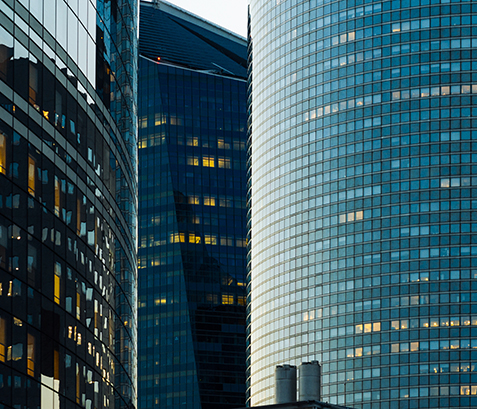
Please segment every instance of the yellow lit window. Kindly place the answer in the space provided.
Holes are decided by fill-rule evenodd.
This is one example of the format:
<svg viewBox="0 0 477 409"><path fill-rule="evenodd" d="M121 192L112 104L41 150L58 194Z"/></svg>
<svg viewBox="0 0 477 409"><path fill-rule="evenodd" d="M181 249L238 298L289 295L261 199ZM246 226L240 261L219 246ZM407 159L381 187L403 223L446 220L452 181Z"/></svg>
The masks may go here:
<svg viewBox="0 0 477 409"><path fill-rule="evenodd" d="M400 328L403 329L408 329L409 327L409 320L405 319L403 319L402 321L401 319L401 324Z"/></svg>
<svg viewBox="0 0 477 409"><path fill-rule="evenodd" d="M361 347L359 347L355 349L355 357L359 357L363 356L363 348Z"/></svg>
<svg viewBox="0 0 477 409"><path fill-rule="evenodd" d="M363 211L358 211L357 210L355 219L358 220L362 220L363 218Z"/></svg>
<svg viewBox="0 0 477 409"><path fill-rule="evenodd" d="M204 156L203 159L203 166L206 167L215 167L215 161L214 157Z"/></svg>
<svg viewBox="0 0 477 409"><path fill-rule="evenodd" d="M460 389L460 395L470 395L471 393L471 389L468 385L466 386L461 386Z"/></svg>
<svg viewBox="0 0 477 409"><path fill-rule="evenodd" d="M60 304L60 295L61 275L61 264L59 263L55 263L54 272L54 301L58 304Z"/></svg>
<svg viewBox="0 0 477 409"><path fill-rule="evenodd" d="M184 243L185 241L185 233L174 233L170 235L170 243Z"/></svg>
<svg viewBox="0 0 477 409"><path fill-rule="evenodd" d="M450 326L459 326L460 324L460 318L458 317L452 317L450 322Z"/></svg>
<svg viewBox="0 0 477 409"><path fill-rule="evenodd" d="M199 146L199 144L198 137L187 137L186 144L189 146Z"/></svg>
<svg viewBox="0 0 477 409"><path fill-rule="evenodd" d="M410 351L415 352L413 351L418 351L419 349L419 342L411 342L410 345Z"/></svg>
<svg viewBox="0 0 477 409"><path fill-rule="evenodd" d="M6 136L4 133L0 132L0 173L2 174L6 174Z"/></svg>
<svg viewBox="0 0 477 409"><path fill-rule="evenodd" d="M55 214L56 216L60 216L60 182L58 178L58 177L55 176L55 210L54 208Z"/></svg>
<svg viewBox="0 0 477 409"><path fill-rule="evenodd" d="M339 217L339 221L340 223L344 223L348 220L345 219L347 219L346 214L341 214Z"/></svg>
<svg viewBox="0 0 477 409"><path fill-rule="evenodd" d="M80 402L80 370L79 365L80 364L76 363L76 403L79 404Z"/></svg>
<svg viewBox="0 0 477 409"><path fill-rule="evenodd" d="M439 322L438 318L431 318L430 321L430 326L433 327L437 327L439 326Z"/></svg>
<svg viewBox="0 0 477 409"><path fill-rule="evenodd" d="M216 200L215 197L208 196L204 196L204 205L207 206L215 206L216 204L215 205Z"/></svg>
<svg viewBox="0 0 477 409"><path fill-rule="evenodd" d="M139 128L146 128L147 126L147 116L142 116L144 117L139 118Z"/></svg>
<svg viewBox="0 0 477 409"><path fill-rule="evenodd" d="M399 329L400 327L400 321L398 320L393 320L395 321L391 321L391 328L394 329Z"/></svg>
<svg viewBox="0 0 477 409"><path fill-rule="evenodd" d="M356 334L359 334L363 332L363 325L361 324L359 324L355 326L356 328Z"/></svg>
<svg viewBox="0 0 477 409"><path fill-rule="evenodd" d="M246 297L244 296L238 296L238 299L237 300L239 305L246 305Z"/></svg>
<svg viewBox="0 0 477 409"><path fill-rule="evenodd" d="M222 304L233 304L234 300L234 299L233 295L223 294L222 297Z"/></svg>
<svg viewBox="0 0 477 409"><path fill-rule="evenodd" d="M189 243L201 244L201 237L199 235L195 235L195 233L189 233Z"/></svg>
<svg viewBox="0 0 477 409"><path fill-rule="evenodd" d="M391 352L394 353L399 352L399 343L393 343L395 344L391 344Z"/></svg>
<svg viewBox="0 0 477 409"><path fill-rule="evenodd" d="M188 203L191 204L199 205L200 203L200 201L199 196L188 196Z"/></svg>
<svg viewBox="0 0 477 409"><path fill-rule="evenodd" d="M5 357L6 351L6 320L2 318L0 318L0 362L5 362L6 356Z"/></svg>
<svg viewBox="0 0 477 409"><path fill-rule="evenodd" d="M377 322L373 323L373 332L376 331L380 331L381 329L381 324L380 322Z"/></svg>
<svg viewBox="0 0 477 409"><path fill-rule="evenodd" d="M166 123L166 119L165 118L162 114L158 113L156 113L155 116L155 126L158 126Z"/></svg>
<svg viewBox="0 0 477 409"><path fill-rule="evenodd" d="M195 166L199 166L199 159L198 157L190 156L188 157L187 158L187 165Z"/></svg>
<svg viewBox="0 0 477 409"><path fill-rule="evenodd" d="M79 321L80 319L80 294L81 293L77 292L76 301L76 317Z"/></svg>
<svg viewBox="0 0 477 409"><path fill-rule="evenodd" d="M353 213L355 212L350 212L352 213L348 213L348 222L353 221L354 221L355 214Z"/></svg>
<svg viewBox="0 0 477 409"><path fill-rule="evenodd" d="M218 148L221 149L230 149L231 147L230 143L227 142L223 139L218 139L217 144ZM235 140L234 142L234 150L235 148Z"/></svg>
<svg viewBox="0 0 477 409"><path fill-rule="evenodd" d="M231 167L231 162L230 158L226 158L220 157L218 159L218 166L219 168L223 168L230 169Z"/></svg>
<svg viewBox="0 0 477 409"><path fill-rule="evenodd" d="M450 93L450 87L448 86L442 86L441 89L441 95L449 95Z"/></svg>
<svg viewBox="0 0 477 409"><path fill-rule="evenodd" d="M212 245L217 245L217 239L215 235L205 235L204 239L205 243L205 244Z"/></svg>
<svg viewBox="0 0 477 409"><path fill-rule="evenodd" d="M27 340L27 374L30 376L34 376L34 372L35 352L35 339L33 335L29 334L28 333Z"/></svg>
<svg viewBox="0 0 477 409"><path fill-rule="evenodd" d="M365 324L364 327L364 332L367 333L371 332L372 330L372 325L370 322L369 324Z"/></svg>
<svg viewBox="0 0 477 409"><path fill-rule="evenodd" d="M349 32L348 35L348 41L352 41L355 40L355 32L353 31L354 32Z"/></svg>

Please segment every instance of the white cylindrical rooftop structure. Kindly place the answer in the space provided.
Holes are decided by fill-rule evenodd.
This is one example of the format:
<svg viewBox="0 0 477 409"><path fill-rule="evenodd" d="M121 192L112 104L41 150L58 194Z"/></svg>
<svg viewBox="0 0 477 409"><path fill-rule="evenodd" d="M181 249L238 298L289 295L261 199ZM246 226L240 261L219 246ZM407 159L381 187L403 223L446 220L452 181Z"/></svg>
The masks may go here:
<svg viewBox="0 0 477 409"><path fill-rule="evenodd" d="M275 367L275 403L287 403L296 402L297 386L297 380L296 375L297 373L296 366L288 365L280 365Z"/></svg>
<svg viewBox="0 0 477 409"><path fill-rule="evenodd" d="M321 401L321 366L318 361L314 361L310 362L303 362L299 367L299 401L307 401L312 400L317 401Z"/></svg>

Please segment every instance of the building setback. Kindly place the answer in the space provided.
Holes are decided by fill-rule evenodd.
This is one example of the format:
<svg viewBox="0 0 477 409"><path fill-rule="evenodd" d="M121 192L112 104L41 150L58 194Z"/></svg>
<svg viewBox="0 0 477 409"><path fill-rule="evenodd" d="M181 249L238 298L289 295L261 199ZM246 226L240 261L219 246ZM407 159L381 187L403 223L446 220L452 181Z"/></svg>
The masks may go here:
<svg viewBox="0 0 477 409"><path fill-rule="evenodd" d="M245 405L245 337L246 215L245 200L246 178L246 40L165 2L151 3L142 2L140 7L139 110L139 361L139 408L231 408Z"/></svg>
<svg viewBox="0 0 477 409"><path fill-rule="evenodd" d="M402 1L277 1L250 0L251 105L251 230L248 394L250 406L272 404L274 366L318 360L322 363L322 401L359 408L468 408L477 405L476 351L477 311L476 183L477 95L476 2Z"/></svg>
<svg viewBox="0 0 477 409"><path fill-rule="evenodd" d="M133 1L102 2L50 0L40 1L2 1L0 5L0 407L9 408L135 408L136 402L136 190L137 143L136 138L137 4Z"/></svg>

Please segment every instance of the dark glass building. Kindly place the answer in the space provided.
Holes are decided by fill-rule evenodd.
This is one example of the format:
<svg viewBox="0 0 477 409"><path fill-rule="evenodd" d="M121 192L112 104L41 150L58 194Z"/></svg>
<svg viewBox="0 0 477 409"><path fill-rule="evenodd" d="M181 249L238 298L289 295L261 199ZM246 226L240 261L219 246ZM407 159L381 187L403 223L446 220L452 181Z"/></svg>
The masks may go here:
<svg viewBox="0 0 477 409"><path fill-rule="evenodd" d="M138 99L139 113L139 274L139 408L175 408L206 409L239 407L245 404L245 304L246 210L245 206L246 82L246 40L236 35L164 2L155 5L143 2L141 6L140 19Z"/></svg>
<svg viewBox="0 0 477 409"><path fill-rule="evenodd" d="M134 408L136 404L136 271L137 118L135 97L137 93L137 1L0 0L0 408Z"/></svg>
<svg viewBox="0 0 477 409"><path fill-rule="evenodd" d="M322 364L322 400L362 409L468 408L477 406L477 225L477 155L477 39L477 2L456 0L334 1L250 0L251 55L253 63L251 81L251 243L250 266L249 387L251 405L272 404L274 366L319 360Z"/></svg>

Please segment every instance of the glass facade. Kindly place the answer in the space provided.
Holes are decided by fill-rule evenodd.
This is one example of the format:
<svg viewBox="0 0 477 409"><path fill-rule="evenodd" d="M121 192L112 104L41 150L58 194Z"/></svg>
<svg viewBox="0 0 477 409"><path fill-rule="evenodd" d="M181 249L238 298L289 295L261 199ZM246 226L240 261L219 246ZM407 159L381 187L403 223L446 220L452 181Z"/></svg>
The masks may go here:
<svg viewBox="0 0 477 409"><path fill-rule="evenodd" d="M359 408L426 408L473 407L477 404L477 291L476 202L477 78L477 5L475 1L424 0L366 1L332 1L250 0L250 54L254 65L250 76L251 143L250 159L251 167L251 239L248 331L250 363L248 377L249 403L255 406L272 403L274 365L319 360L323 365L322 400Z"/></svg>
<svg viewBox="0 0 477 409"><path fill-rule="evenodd" d="M161 3L160 8L145 2L141 4L140 21L138 95L139 119L139 310L138 380L139 408L169 408L212 409L235 408L245 405L245 349L246 209L246 41L180 9Z"/></svg>
<svg viewBox="0 0 477 409"><path fill-rule="evenodd" d="M130 0L72 0L0 0L0 408L136 408L136 284L137 111L135 98L137 91L137 2Z"/></svg>

